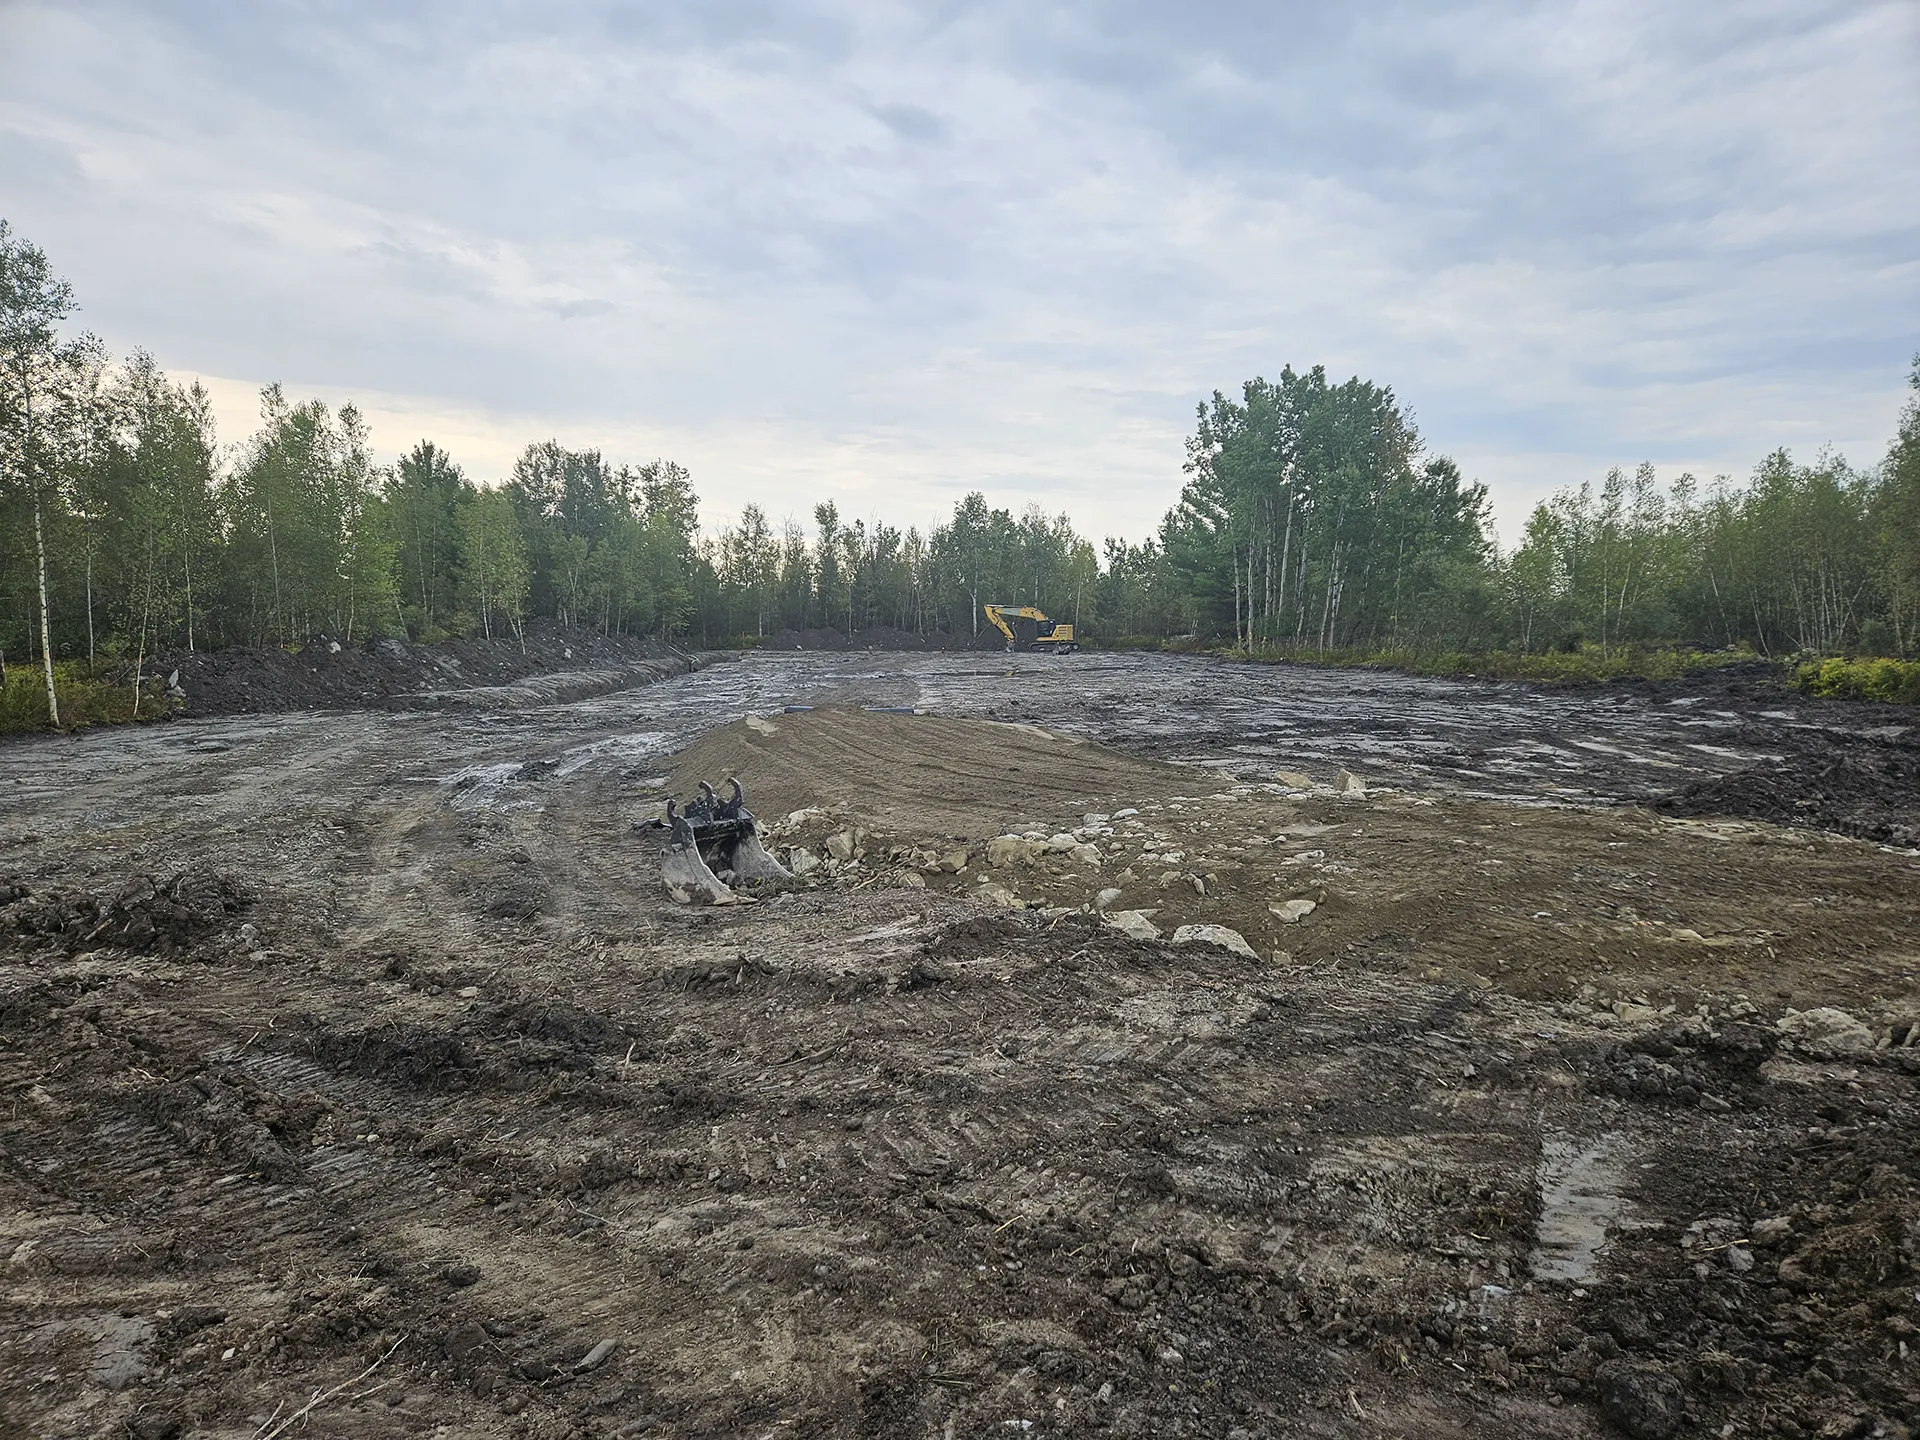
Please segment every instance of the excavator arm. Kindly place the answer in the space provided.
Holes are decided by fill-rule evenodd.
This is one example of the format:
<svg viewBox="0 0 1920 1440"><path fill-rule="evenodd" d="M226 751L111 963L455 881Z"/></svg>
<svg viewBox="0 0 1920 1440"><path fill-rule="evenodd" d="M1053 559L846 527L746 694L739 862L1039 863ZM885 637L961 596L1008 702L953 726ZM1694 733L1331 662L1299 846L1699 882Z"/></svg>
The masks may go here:
<svg viewBox="0 0 1920 1440"><path fill-rule="evenodd" d="M989 603L982 606L986 617L1004 635L1008 651L1027 650L1065 654L1079 650L1072 625L1051 620L1042 610L1032 606L1009 606ZM1034 633L1032 638L1023 644L1010 619L1033 621Z"/></svg>
<svg viewBox="0 0 1920 1440"><path fill-rule="evenodd" d="M1017 643L1015 632L1004 617L1007 607L987 603L983 608L987 619L1004 635L1008 649L1013 649Z"/></svg>

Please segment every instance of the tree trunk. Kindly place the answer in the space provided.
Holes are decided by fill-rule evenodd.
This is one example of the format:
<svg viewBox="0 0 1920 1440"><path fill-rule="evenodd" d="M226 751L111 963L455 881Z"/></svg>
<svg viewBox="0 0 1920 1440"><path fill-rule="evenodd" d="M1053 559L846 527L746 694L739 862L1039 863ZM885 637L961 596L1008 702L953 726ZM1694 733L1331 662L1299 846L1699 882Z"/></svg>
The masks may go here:
<svg viewBox="0 0 1920 1440"><path fill-rule="evenodd" d="M94 616L93 575L93 546L90 523L86 551L86 610L88 645L89 679L93 678L97 670Z"/></svg>
<svg viewBox="0 0 1920 1440"><path fill-rule="evenodd" d="M267 523L275 602L274 611L274 622L277 632L276 643L283 643L285 626L282 605L280 578L277 559L277 542L273 520L270 489L265 494L265 516Z"/></svg>
<svg viewBox="0 0 1920 1440"><path fill-rule="evenodd" d="M38 584L40 607L40 639L47 697L51 724L57 727L60 723L53 668L51 659L48 605L46 550L39 492L36 485L33 489L34 521L38 568ZM31 443L31 428L29 423L29 446ZM32 485L31 470L28 483ZM31 468L32 462L30 457L28 463Z"/></svg>

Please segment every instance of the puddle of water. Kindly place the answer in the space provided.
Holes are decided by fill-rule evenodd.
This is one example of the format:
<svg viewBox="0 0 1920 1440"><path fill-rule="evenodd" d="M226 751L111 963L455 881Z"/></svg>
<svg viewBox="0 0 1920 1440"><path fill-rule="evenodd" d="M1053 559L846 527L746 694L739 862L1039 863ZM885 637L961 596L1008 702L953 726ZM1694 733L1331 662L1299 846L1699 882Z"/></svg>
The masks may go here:
<svg viewBox="0 0 1920 1440"><path fill-rule="evenodd" d="M1624 1137L1613 1132L1596 1138L1550 1137L1543 1139L1538 1175L1541 1204L1536 1243L1530 1262L1535 1278L1579 1283L1590 1279L1599 1253L1607 1243L1609 1229L1625 1218L1627 1205L1622 1189L1630 1152Z"/></svg>

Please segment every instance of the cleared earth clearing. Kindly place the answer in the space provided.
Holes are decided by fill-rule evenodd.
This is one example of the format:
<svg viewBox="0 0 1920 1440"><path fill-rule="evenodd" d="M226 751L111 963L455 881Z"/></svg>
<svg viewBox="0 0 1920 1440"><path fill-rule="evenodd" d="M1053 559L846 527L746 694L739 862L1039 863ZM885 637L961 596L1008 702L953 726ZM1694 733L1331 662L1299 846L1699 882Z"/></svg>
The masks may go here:
<svg viewBox="0 0 1920 1440"><path fill-rule="evenodd" d="M844 708L920 701L967 678L867 657L854 668L729 667L579 704L497 717L314 715L17 746L0 755L14 883L0 986L0 1250L8 1254L0 1430L28 1435L254 1436L324 1395L293 1432L329 1435L978 1435L990 1433L1332 1435L1897 1434L1920 1410L1903 1352L1913 1321L1917 858L1803 831L1472 799L1371 771L1355 793L1322 756L1212 771L1108 752L1025 713L1020 727ZM752 906L693 910L666 901L652 844L631 829L665 794L738 772L782 852L818 862L788 893ZM1097 911L1238 930L1259 956L1127 936ZM970 709L1022 709L982 675Z"/></svg>

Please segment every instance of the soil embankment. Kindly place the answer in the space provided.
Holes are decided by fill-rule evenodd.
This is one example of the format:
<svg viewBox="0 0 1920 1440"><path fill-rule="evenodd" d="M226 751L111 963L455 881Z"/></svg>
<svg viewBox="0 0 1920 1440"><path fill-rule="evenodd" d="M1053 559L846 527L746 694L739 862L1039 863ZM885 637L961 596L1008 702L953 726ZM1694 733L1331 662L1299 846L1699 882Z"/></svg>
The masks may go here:
<svg viewBox="0 0 1920 1440"><path fill-rule="evenodd" d="M589 631L536 622L523 639L463 639L427 646L388 637L347 646L321 636L298 650L237 648L183 654L150 662L149 673L161 678L177 673L185 698L179 711L187 717L367 708L394 709L468 706L493 708L576 699L683 672L692 664L687 653L650 638L605 637Z"/></svg>
<svg viewBox="0 0 1920 1440"><path fill-rule="evenodd" d="M0 1336L0 1433L244 1440L292 1418L316 1436L1078 1435L1555 1437L1902 1434L1920 1411L1910 1349L1920 1210L1910 1151L1920 1127L1920 858L1854 839L1748 821L1676 819L1620 802L1640 776L1752 763L1686 749L1688 705L1549 715L1510 690L1476 702L1409 683L1229 694L1203 665L1101 673L903 655L892 668L761 659L567 704L475 714L266 715L23 741L0 750L0 1245L10 1277ZM802 878L761 904L698 910L669 903L641 821L668 791L734 772ZM1236 929L1254 954L1173 939L1186 924ZM1135 736L1131 753L1089 739L1094 727ZM1576 807L1550 788L1612 789ZM867 713L917 700L943 716Z"/></svg>

